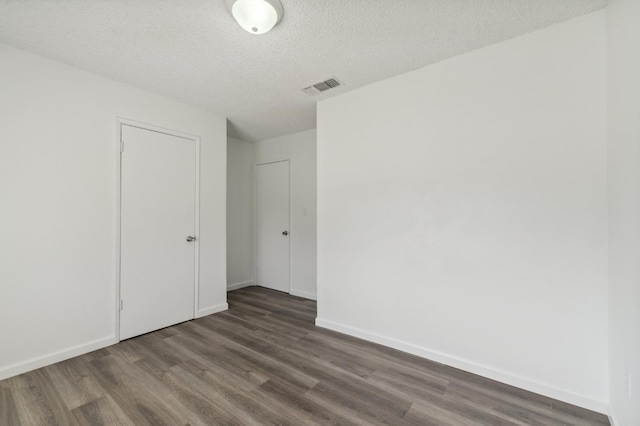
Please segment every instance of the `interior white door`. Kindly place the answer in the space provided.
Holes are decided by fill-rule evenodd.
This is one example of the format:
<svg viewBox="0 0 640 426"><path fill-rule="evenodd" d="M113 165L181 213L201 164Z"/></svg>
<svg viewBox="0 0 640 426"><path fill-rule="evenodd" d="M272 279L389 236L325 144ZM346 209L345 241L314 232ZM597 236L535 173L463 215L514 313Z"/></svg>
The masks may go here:
<svg viewBox="0 0 640 426"><path fill-rule="evenodd" d="M196 196L196 141L127 125L122 125L123 152L121 158L121 267L120 288L121 300L120 323L120 339L129 338L194 318L195 268L195 241L186 241L195 236Z"/></svg>
<svg viewBox="0 0 640 426"><path fill-rule="evenodd" d="M289 207L290 203L289 170L289 161L283 161L258 165L256 173L256 247L256 285L290 293L289 258Z"/></svg>

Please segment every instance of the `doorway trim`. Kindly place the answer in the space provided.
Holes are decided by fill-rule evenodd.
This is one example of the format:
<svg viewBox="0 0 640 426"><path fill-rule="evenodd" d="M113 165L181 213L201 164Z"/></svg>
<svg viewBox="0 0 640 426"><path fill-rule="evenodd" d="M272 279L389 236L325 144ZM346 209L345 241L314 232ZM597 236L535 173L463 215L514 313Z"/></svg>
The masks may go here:
<svg viewBox="0 0 640 426"><path fill-rule="evenodd" d="M257 190L258 186L257 182L258 176L257 170L258 166L283 162L289 162L289 168L288 191L289 195L288 206L289 213L288 228L289 236L288 240L289 276L289 289L288 294L291 294L292 282L291 284L292 270L292 255L291 250L292 232L291 227L292 209L292 205L291 201L292 197L291 190L291 169L292 161L288 158L281 158L268 161L264 161L256 163L254 169L254 198L253 202L254 206L253 210L254 232L253 250L254 252L254 285L258 287L258 274L257 267L258 263L257 242L258 229L257 224L258 213L257 210L257 196L258 198Z"/></svg>
<svg viewBox="0 0 640 426"><path fill-rule="evenodd" d="M122 126L125 125L190 140L195 142L195 224L195 233L196 237L194 249L194 285L193 318L195 318L199 309L199 277L200 255L199 245L200 241L200 152L201 140L199 136L193 135L138 121L116 116L115 121L114 146L116 158L116 202L115 251L115 297L114 302L115 324L115 341L120 343L121 281L121 225L122 167Z"/></svg>

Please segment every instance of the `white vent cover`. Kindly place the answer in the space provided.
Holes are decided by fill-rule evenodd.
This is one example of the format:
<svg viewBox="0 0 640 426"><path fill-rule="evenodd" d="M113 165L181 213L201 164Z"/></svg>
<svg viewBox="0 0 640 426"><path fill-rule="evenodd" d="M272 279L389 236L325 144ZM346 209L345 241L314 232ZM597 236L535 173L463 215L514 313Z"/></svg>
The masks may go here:
<svg viewBox="0 0 640 426"><path fill-rule="evenodd" d="M344 85L335 78L332 78L327 80L317 83L303 89L302 89L307 95L313 96L326 91Z"/></svg>

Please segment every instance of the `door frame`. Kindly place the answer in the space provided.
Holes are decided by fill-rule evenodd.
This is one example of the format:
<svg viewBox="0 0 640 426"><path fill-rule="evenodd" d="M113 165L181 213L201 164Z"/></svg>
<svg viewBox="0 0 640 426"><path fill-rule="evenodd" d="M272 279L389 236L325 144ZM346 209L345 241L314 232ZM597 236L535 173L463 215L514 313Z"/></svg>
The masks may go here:
<svg viewBox="0 0 640 426"><path fill-rule="evenodd" d="M115 341L120 343L121 284L121 217L122 211L121 207L122 185L122 126L125 125L177 137L195 142L195 213L194 217L196 238L194 248L194 287L193 318L195 318L199 308L199 259L200 251L199 247L200 239L200 153L201 140L198 136L138 121L116 116L115 125L114 145L116 156L116 215L116 221L115 234L116 238L115 251L115 297L114 301L115 323Z"/></svg>
<svg viewBox="0 0 640 426"><path fill-rule="evenodd" d="M287 162L289 170L288 189L289 198L288 203L289 216L288 221L288 230L289 236L288 240L289 280L289 287L288 294L291 294L292 283L291 282L292 263L291 246L292 233L291 230L291 220L292 216L291 205L291 160L287 158L258 162L254 168L254 219L254 267L255 285L258 286L258 269L257 271L258 261L257 257L258 253L257 251L258 221L257 222L258 206L257 202L258 194L257 192L258 188L257 182L258 176L257 170L258 166L283 162Z"/></svg>

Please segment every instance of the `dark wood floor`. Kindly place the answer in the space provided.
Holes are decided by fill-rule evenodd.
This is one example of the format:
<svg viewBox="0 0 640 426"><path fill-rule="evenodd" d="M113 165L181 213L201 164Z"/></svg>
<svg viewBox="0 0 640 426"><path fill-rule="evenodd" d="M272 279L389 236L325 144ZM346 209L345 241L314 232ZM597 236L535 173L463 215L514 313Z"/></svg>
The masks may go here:
<svg viewBox="0 0 640 426"><path fill-rule="evenodd" d="M316 302L256 287L229 292L229 311L202 318L122 342L116 345L0 382L0 425L237 425L287 424L291 425L324 424L457 425L596 425L610 424L604 416L384 347L315 327Z"/></svg>

